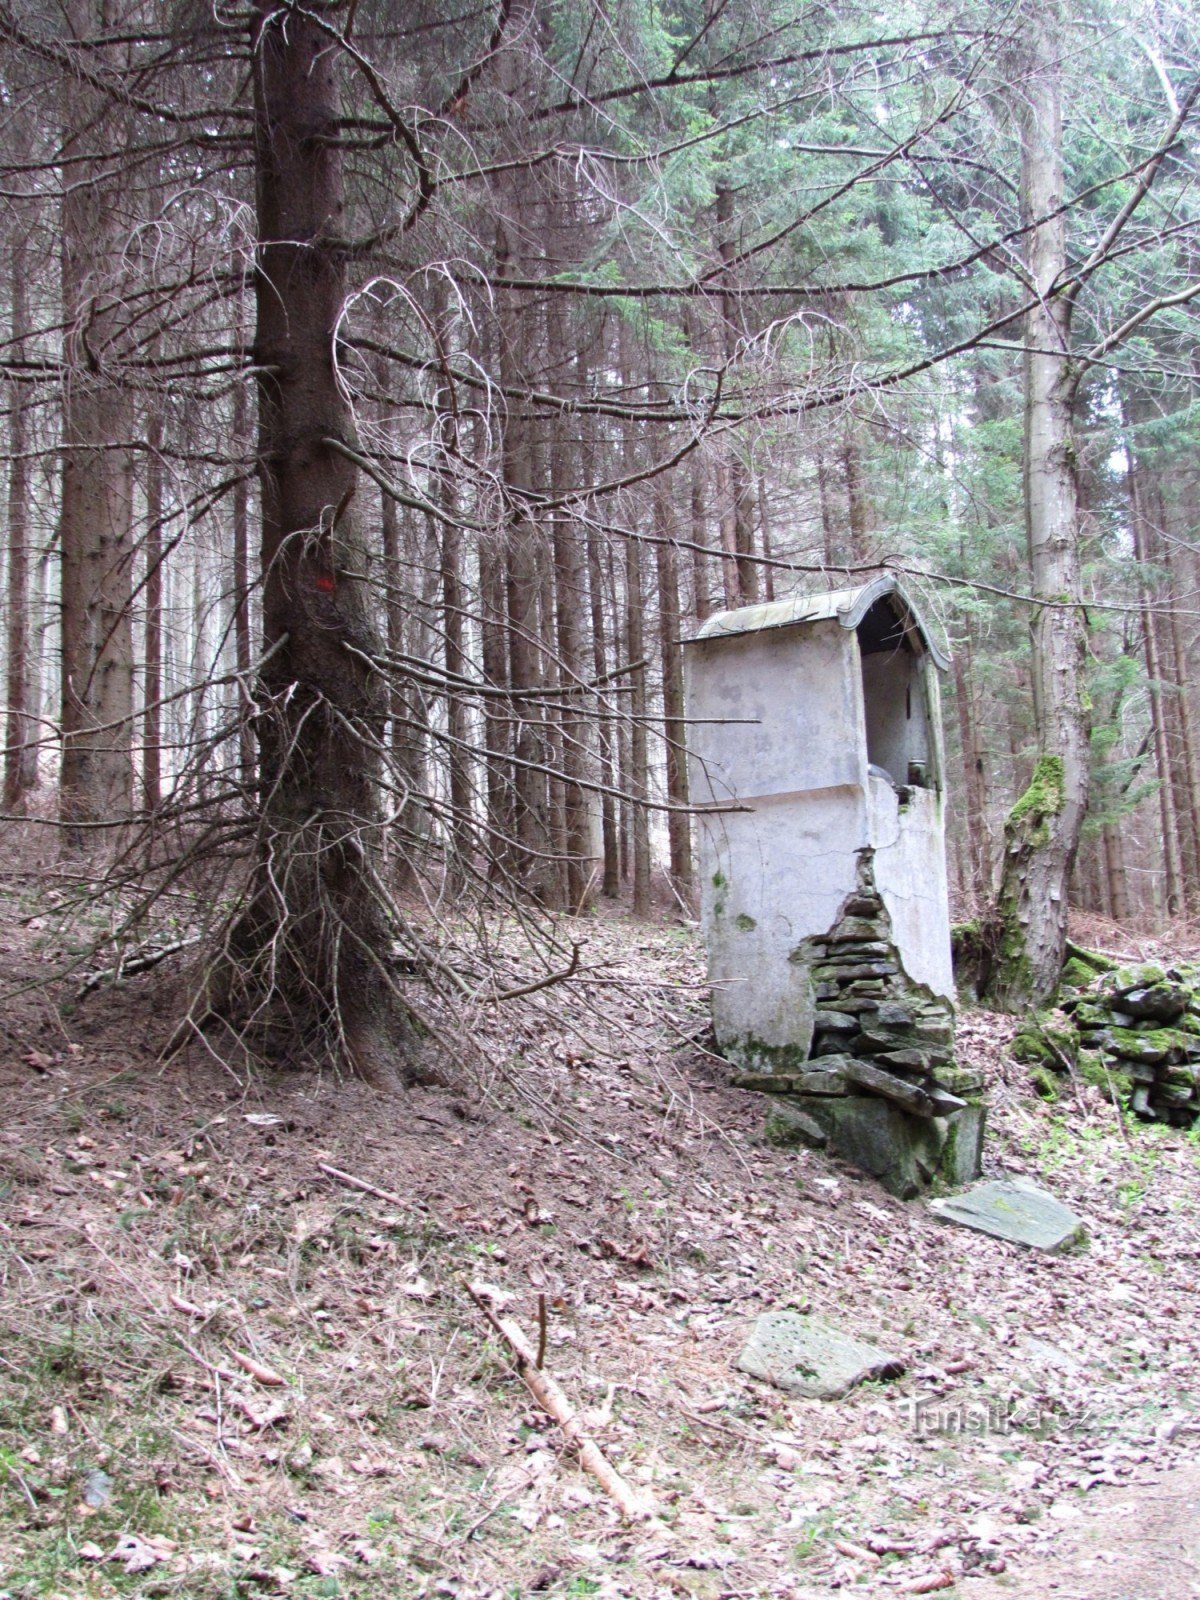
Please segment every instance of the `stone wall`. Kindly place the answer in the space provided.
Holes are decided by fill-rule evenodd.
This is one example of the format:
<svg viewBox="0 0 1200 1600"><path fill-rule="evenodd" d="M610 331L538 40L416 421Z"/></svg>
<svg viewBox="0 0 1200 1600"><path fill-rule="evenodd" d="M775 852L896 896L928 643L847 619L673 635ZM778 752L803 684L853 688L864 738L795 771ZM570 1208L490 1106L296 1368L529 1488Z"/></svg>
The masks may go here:
<svg viewBox="0 0 1200 1600"><path fill-rule="evenodd" d="M814 1026L808 1060L795 1070L743 1073L734 1082L780 1098L768 1130L778 1139L826 1146L876 1174L890 1190L907 1197L938 1176L961 1183L977 1175L983 1126L980 1073L955 1065L952 1003L908 976L895 944L890 916L875 882L873 849L858 851L857 883L828 932L799 942L789 959L806 974L814 995Z"/></svg>
<svg viewBox="0 0 1200 1600"><path fill-rule="evenodd" d="M1074 1076L1116 1095L1125 1107L1142 1119L1191 1128L1200 1118L1200 968L1189 966L1165 967L1155 964L1121 966L1089 952L1076 951L1064 968L1057 1013L1044 1013L1027 1024L1014 1039L1013 1054L1029 1065L1035 1088L1046 1098L1055 1098Z"/></svg>

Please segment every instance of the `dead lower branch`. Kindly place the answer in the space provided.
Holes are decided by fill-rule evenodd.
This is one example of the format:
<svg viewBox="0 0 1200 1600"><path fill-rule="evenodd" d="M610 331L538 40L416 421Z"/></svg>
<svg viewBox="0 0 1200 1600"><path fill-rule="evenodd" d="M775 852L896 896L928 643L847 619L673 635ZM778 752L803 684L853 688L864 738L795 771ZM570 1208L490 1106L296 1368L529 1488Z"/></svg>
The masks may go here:
<svg viewBox="0 0 1200 1600"><path fill-rule="evenodd" d="M514 1356L518 1374L542 1409L557 1423L568 1442L578 1455L581 1467L597 1481L628 1521L648 1520L655 1515L654 1508L638 1496L611 1464L584 1428L578 1415L556 1380L547 1372L539 1369L538 1355L514 1319L497 1316L490 1303L490 1292L486 1285L469 1283L464 1278L463 1283L469 1296Z"/></svg>

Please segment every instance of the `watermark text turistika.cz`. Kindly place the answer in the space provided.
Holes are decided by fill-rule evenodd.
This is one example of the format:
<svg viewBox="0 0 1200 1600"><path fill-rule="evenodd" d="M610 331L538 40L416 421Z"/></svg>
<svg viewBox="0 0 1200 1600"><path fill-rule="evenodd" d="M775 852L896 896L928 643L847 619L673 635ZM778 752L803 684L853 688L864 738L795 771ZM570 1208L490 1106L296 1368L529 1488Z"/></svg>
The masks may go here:
<svg viewBox="0 0 1200 1600"><path fill-rule="evenodd" d="M914 1433L924 1436L974 1437L1017 1433L1041 1435L1057 1432L1089 1432L1102 1422L1100 1409L1093 1404L1047 1406L1036 1401L982 1398L965 1400L930 1397L908 1397L900 1402L899 1409L905 1425Z"/></svg>

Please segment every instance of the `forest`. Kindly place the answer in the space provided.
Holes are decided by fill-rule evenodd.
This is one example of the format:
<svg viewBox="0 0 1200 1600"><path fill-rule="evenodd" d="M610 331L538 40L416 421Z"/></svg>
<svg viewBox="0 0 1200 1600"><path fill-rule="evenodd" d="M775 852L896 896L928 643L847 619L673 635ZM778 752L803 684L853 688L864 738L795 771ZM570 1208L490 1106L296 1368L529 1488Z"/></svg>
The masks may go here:
<svg viewBox="0 0 1200 1600"><path fill-rule="evenodd" d="M1040 1509L1131 1482L1194 1428L1167 1327L1188 1292L1200 1196L1194 1121L1200 902L1200 406L1200 16L1181 0L908 0L883 10L852 0L0 0L0 746L0 1046L6 1107L0 1193L0 1600L44 1594L602 1596L991 1592L1010 1560L1042 1559ZM827 1155L762 1146L762 1106L730 1076L707 1030L687 644L720 613L860 588L885 574L904 581L943 653L945 835L960 984L959 1055L986 1083L1003 1169L1065 1185L1107 1270L1022 1256L1020 1292L1004 1247L922 1224L913 1264L906 1209ZM943 1395L976 1366L1015 1404L1014 1352L1087 1330L1128 1350L1130 1298L1161 1310L1149 1346L1102 1376L1082 1344L1043 1370L1038 1415L1092 1418L969 1472L931 1514L933 1447L868 1385L834 1413L760 1400L722 1364L752 1258L762 1304L883 1306ZM548 1342L601 1396L566 1422L538 1387ZM652 1446L656 1366L688 1327L674 1421ZM622 1464L621 1490L589 1481L583 1419ZM616 1546L622 1492L656 1500L645 1540ZM510 1440L494 1415L507 1370L534 1396ZM547 1413L586 1468L560 1504ZM993 1368L973 1350L999 1303L1016 1319ZM896 1445L887 1470L853 1441L871 1434ZM509 1290L538 1350L513 1345ZM825 1492L844 1465L856 1510ZM915 1473L905 1510L883 1490Z"/></svg>

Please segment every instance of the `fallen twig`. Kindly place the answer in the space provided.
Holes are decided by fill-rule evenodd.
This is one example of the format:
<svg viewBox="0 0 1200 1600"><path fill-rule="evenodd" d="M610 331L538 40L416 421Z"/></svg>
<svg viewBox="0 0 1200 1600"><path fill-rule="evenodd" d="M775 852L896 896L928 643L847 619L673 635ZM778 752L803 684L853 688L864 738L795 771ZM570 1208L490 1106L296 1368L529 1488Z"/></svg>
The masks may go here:
<svg viewBox="0 0 1200 1600"><path fill-rule="evenodd" d="M350 1188L369 1194L402 1208L406 1205L400 1196L378 1187L365 1180L323 1162L317 1162L319 1170Z"/></svg>
<svg viewBox="0 0 1200 1600"><path fill-rule="evenodd" d="M39 1508L26 1480L17 1468L10 1462L6 1460L5 1465L9 1473L17 1483L35 1517L39 1516Z"/></svg>
<svg viewBox="0 0 1200 1600"><path fill-rule="evenodd" d="M192 1346L182 1340L178 1340L180 1347L196 1362L213 1376L217 1377L227 1382L237 1382L238 1374L229 1368L211 1362Z"/></svg>
<svg viewBox="0 0 1200 1600"><path fill-rule="evenodd" d="M201 936L197 935L179 939L165 945L151 946L119 961L113 966L87 975L74 996L78 1002L106 982L116 983L128 977L149 971L166 959L198 943Z"/></svg>
<svg viewBox="0 0 1200 1600"><path fill-rule="evenodd" d="M567 1440L577 1452L581 1467L594 1477L628 1521L646 1520L655 1514L653 1508L643 1501L612 1466L598 1446L589 1436L563 1390L549 1374L537 1367L537 1353L527 1340L521 1328L512 1319L497 1316L488 1302L486 1286L470 1284L464 1278L463 1282L469 1296L514 1355L518 1373L537 1402L558 1425Z"/></svg>
<svg viewBox="0 0 1200 1600"><path fill-rule="evenodd" d="M566 980L575 975L579 967L579 961L582 945L573 941L571 958L567 967L547 975L541 979L497 993L489 997L492 1003L498 1003L532 994Z"/></svg>

